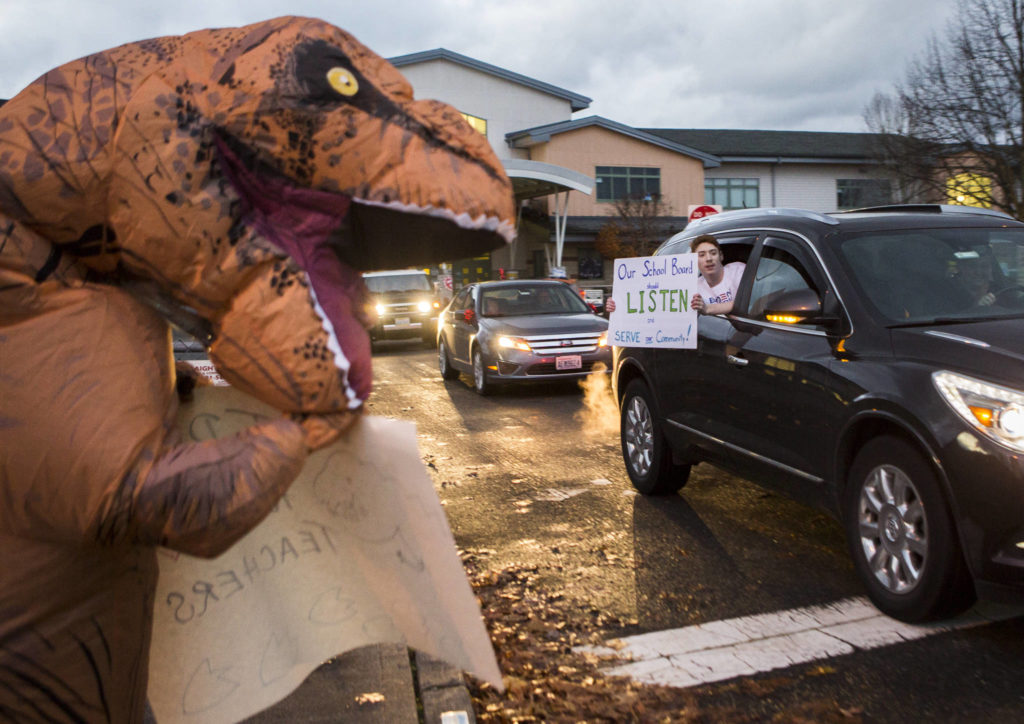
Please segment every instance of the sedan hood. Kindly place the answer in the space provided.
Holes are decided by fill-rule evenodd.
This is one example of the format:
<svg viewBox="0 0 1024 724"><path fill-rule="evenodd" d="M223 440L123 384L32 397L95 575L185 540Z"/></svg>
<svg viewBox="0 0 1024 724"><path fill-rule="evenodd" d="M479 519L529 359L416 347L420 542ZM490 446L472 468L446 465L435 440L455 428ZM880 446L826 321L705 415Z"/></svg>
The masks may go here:
<svg viewBox="0 0 1024 724"><path fill-rule="evenodd" d="M481 323L486 325L492 331L510 335L527 337L533 335L595 332L600 333L608 328L608 321L601 317L587 313L579 314L557 314L482 318Z"/></svg>
<svg viewBox="0 0 1024 724"><path fill-rule="evenodd" d="M924 361L937 367L958 369L993 380L1000 380L1019 388L1024 382L1024 322L1019 319L998 320L892 329L892 341L894 354L899 357Z"/></svg>

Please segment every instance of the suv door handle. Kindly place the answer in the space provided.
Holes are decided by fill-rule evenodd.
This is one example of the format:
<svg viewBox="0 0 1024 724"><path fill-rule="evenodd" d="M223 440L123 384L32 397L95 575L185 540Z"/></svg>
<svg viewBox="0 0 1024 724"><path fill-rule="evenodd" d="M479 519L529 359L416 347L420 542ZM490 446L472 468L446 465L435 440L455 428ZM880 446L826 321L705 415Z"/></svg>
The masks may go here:
<svg viewBox="0 0 1024 724"><path fill-rule="evenodd" d="M731 354L726 354L727 363L739 366L745 366L749 364L749 360L742 358L736 356Z"/></svg>

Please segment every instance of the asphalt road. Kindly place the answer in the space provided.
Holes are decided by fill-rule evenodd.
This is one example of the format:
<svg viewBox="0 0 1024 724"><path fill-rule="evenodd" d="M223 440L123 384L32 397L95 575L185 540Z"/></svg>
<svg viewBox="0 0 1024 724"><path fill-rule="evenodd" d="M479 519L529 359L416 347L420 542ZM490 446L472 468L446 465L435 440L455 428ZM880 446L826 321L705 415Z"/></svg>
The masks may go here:
<svg viewBox="0 0 1024 724"><path fill-rule="evenodd" d="M444 383L437 371L435 353L417 343L382 343L375 354L375 388L369 412L416 422L422 454L432 473L457 542L461 548L486 551L493 568L522 563L539 566L541 584L579 604L579 610L601 610L628 624L607 634L619 638L844 601L864 595L845 550L841 529L830 516L706 465L697 466L680 495L648 499L633 493L620 458L617 413L602 382L586 392L572 385L516 386L484 399L474 393L467 378ZM873 647L753 674L762 684L761 709L749 712L755 720L785 716L787 705L797 701L830 700L864 721L1024 722L1024 607L997 611L1006 620L950 630L937 630L921 638ZM709 685L724 707L735 694L735 678Z"/></svg>

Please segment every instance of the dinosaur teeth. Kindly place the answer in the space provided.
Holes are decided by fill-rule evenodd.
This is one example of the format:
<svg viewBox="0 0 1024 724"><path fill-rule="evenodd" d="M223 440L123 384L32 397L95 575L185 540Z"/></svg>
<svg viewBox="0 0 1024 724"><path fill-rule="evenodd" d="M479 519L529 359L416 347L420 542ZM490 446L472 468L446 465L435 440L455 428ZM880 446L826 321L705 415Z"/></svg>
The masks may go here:
<svg viewBox="0 0 1024 724"><path fill-rule="evenodd" d="M410 203L403 203L398 201L382 202L364 199L352 198L353 202L369 206L375 206L406 213L432 216L445 219L452 222L465 229L490 231L499 234L508 244L515 240L516 232L514 224L509 221L503 221L494 216L481 215L474 217L465 212L457 214L448 209L431 206L421 206Z"/></svg>

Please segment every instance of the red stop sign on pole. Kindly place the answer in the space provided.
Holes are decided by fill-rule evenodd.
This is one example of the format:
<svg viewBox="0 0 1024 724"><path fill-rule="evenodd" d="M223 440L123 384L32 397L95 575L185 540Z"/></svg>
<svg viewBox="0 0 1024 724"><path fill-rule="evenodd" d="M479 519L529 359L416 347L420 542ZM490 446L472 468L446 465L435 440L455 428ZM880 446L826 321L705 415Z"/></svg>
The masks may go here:
<svg viewBox="0 0 1024 724"><path fill-rule="evenodd" d="M711 205L697 205L699 206L692 207L689 216L689 220L691 221L715 214L721 210Z"/></svg>

